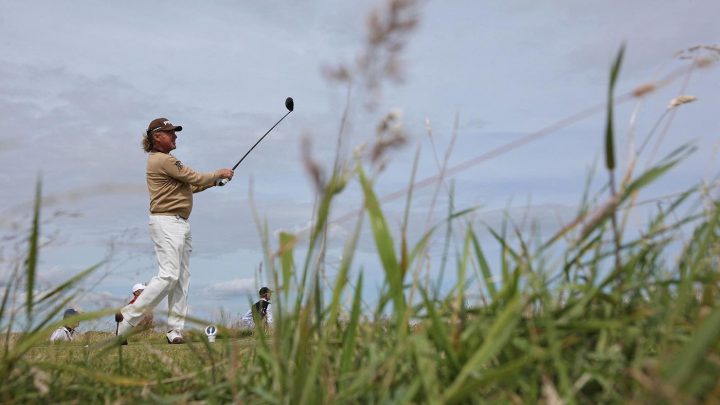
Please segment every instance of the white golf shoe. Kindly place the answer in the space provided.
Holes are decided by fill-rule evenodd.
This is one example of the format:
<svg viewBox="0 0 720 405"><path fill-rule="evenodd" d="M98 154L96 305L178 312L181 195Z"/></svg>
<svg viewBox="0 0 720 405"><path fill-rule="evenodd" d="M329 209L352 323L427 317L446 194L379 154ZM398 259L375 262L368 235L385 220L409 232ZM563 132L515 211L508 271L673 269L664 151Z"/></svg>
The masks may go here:
<svg viewBox="0 0 720 405"><path fill-rule="evenodd" d="M181 344L185 343L184 339L181 332L175 329L168 331L166 335L167 342L170 344Z"/></svg>

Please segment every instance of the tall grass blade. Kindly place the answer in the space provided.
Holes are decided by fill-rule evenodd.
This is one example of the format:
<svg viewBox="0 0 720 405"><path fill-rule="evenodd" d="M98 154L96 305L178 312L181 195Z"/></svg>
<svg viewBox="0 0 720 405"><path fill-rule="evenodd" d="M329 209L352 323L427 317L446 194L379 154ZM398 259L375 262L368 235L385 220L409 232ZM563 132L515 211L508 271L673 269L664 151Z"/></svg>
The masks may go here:
<svg viewBox="0 0 720 405"><path fill-rule="evenodd" d="M56 287L49 291L40 295L35 305L44 303L52 298L59 296L62 293L67 291L77 284L107 262L103 261L90 267L73 276L69 279L61 283Z"/></svg>
<svg viewBox="0 0 720 405"><path fill-rule="evenodd" d="M390 289L390 296L393 298L396 314L402 314L405 306L403 290L403 281L394 249L394 243L377 198L368 179L367 179L361 166L358 165L358 172L365 199L365 207L367 211L376 246Z"/></svg>
<svg viewBox="0 0 720 405"><path fill-rule="evenodd" d="M280 242L279 254L281 263L282 277L282 288L286 295L289 290L291 278L294 273L294 269L293 248L297 240L296 236L292 234L284 232L281 232L279 236L279 244Z"/></svg>
<svg viewBox="0 0 720 405"><path fill-rule="evenodd" d="M413 347L413 359L415 363L418 376L418 380L422 383L423 400L428 403L440 403L440 381L437 364L442 362L436 355L430 343L423 335L415 335L408 339Z"/></svg>
<svg viewBox="0 0 720 405"><path fill-rule="evenodd" d="M448 360L451 370L459 371L461 367L461 363L458 355L453 348L450 338L450 334L447 328L447 323L446 319L441 317L437 310L434 302L429 299L428 292L424 289L420 289L420 291L430 324L427 327L427 332L436 349L444 353Z"/></svg>
<svg viewBox="0 0 720 405"><path fill-rule="evenodd" d="M607 105L607 112L605 136L605 148L606 166L608 170L612 171L616 168L614 149L614 126L613 119L614 97L614 90L619 73L623 58L625 49L625 44L623 44L618 52L612 67L611 72L608 90Z"/></svg>
<svg viewBox="0 0 720 405"><path fill-rule="evenodd" d="M436 282L434 294L434 299L438 299L440 296L440 290L443 283L446 268L449 254L453 222L451 219L446 221L447 225L446 229L445 238L438 275ZM454 206L454 182L451 181L448 204L448 218L453 218Z"/></svg>
<svg viewBox="0 0 720 405"><path fill-rule="evenodd" d="M522 302L519 296L515 295L507 304L493 324L486 335L483 343L468 360L448 388L443 394L443 403L456 402L462 400L461 395L463 387L471 377L480 369L486 365L488 361L498 354L503 347L507 344L520 317L520 311Z"/></svg>
<svg viewBox="0 0 720 405"><path fill-rule="evenodd" d="M40 215L42 182L39 178L36 183L36 188L33 212L32 227L29 239L29 244L28 255L26 259L26 307L27 323L26 328L30 328L32 324L33 305L34 303L33 296L34 294L37 263L39 251L38 246L40 231Z"/></svg>
<svg viewBox="0 0 720 405"><path fill-rule="evenodd" d="M709 349L716 344L720 339L720 308L715 308L711 314L707 317L699 327L690 341L688 341L674 357L665 365L665 374L668 380L675 386L680 388L690 380L698 369L698 365L703 361Z"/></svg>
<svg viewBox="0 0 720 405"><path fill-rule="evenodd" d="M492 300L494 300L497 293L497 291L494 280L494 276L492 275L491 271L479 242L474 231L470 228L469 228L471 240L475 255L475 258L477 261L482 273L484 283L487 289L489 295Z"/></svg>
<svg viewBox="0 0 720 405"><path fill-rule="evenodd" d="M334 286L330 308L330 314L328 318L328 323L334 326L337 322L341 307L340 301L343 293L348 282L348 276L357 246L363 221L363 216L360 215L355 226L355 229L353 233L346 243L343 253L339 270L336 279L335 288Z"/></svg>
<svg viewBox="0 0 720 405"><path fill-rule="evenodd" d="M347 325L343 336L342 351L340 361L340 375L344 375L350 371L352 366L352 362L357 342L357 337L360 326L359 324L361 312L362 291L363 283L363 275L361 271L358 275L349 321Z"/></svg>
<svg viewBox="0 0 720 405"><path fill-rule="evenodd" d="M684 160L692 154L696 148L686 145L674 151L665 158L662 163L646 171L641 175L630 183L628 185L624 193L623 200L630 196L630 194L634 193L645 187L656 180L675 166L680 162Z"/></svg>

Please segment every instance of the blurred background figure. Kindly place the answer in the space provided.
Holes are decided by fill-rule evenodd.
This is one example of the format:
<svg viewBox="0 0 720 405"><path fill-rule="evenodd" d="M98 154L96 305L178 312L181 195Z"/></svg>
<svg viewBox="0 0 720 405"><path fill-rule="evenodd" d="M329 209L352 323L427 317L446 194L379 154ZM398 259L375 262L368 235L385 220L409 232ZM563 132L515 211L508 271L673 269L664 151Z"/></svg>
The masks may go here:
<svg viewBox="0 0 720 405"><path fill-rule="evenodd" d="M144 316L141 320L137 326L141 330L151 329L153 326L154 317L152 312L146 312ZM145 283L137 283L131 288L132 297L127 305L133 305L138 298L143 292L146 287ZM121 312L115 313L115 320L118 325L123 319ZM116 334L117 336L117 329Z"/></svg>
<svg viewBox="0 0 720 405"><path fill-rule="evenodd" d="M140 321L137 326L139 330L143 330L152 329L154 320L152 311L148 311ZM145 283L138 283L133 286L131 291L133 296L131 300L127 305L133 304L143 292L146 287Z"/></svg>
<svg viewBox="0 0 720 405"><path fill-rule="evenodd" d="M70 322L65 322L64 326L58 329L51 335L50 339L52 342L65 341L70 341L74 340L74 336L75 330L79 325L79 321L74 321ZM73 316L78 314L78 311L72 308L70 308L64 311L63 319L65 320Z"/></svg>
<svg viewBox="0 0 720 405"><path fill-rule="evenodd" d="M133 297L129 303L129 304L133 304L136 300L141 294L145 288L145 284L141 283L138 283L133 286L131 291L133 296Z"/></svg>
<svg viewBox="0 0 720 405"><path fill-rule="evenodd" d="M273 321L271 309L270 299L272 291L267 287L262 287L259 291L260 300L255 303L251 307L241 319L241 326L248 329L253 329L255 325L255 319L257 319L263 324L268 326L272 325Z"/></svg>

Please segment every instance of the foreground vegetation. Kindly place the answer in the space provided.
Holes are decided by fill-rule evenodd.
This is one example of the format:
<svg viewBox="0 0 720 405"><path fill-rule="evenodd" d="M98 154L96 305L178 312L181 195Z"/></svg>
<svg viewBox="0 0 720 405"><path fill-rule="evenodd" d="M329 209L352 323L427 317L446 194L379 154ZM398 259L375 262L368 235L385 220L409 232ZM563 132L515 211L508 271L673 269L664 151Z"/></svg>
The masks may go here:
<svg viewBox="0 0 720 405"><path fill-rule="evenodd" d="M95 350L84 341L55 345L45 343L49 332L62 322L52 322L73 296L73 286L83 275L41 296L28 294L23 309L29 325L23 335L11 340L10 329L18 312L9 310L8 297L26 289L33 291L38 229L33 229L26 268L5 289L2 308L3 343L0 397L3 402L57 401L124 402L242 402L297 403L340 402L545 402L549 403L651 401L674 403L717 402L720 398L718 261L720 209L713 200L680 217L674 214L684 201L705 197L693 188L659 211L638 237L611 243L623 234L612 232L611 219L641 187L677 163L677 155L626 184L613 209L587 207L585 212L605 217L584 222L584 228L561 230L570 237L559 263L552 263L550 244L533 247L519 234L512 240L501 232L492 231L503 250L497 283L472 225L467 223L461 245L457 247L456 282L445 296L435 296L436 288L419 283L416 270L431 231L412 246L402 233L398 251L371 186L360 165L355 173L365 192L366 210L385 274L384 287L373 311L362 310L363 275L359 272L350 283L351 266L362 219L349 241L330 296L324 296L316 261L332 196L343 187L339 175L329 181L310 242L311 250L303 266L295 266L292 235L283 234L270 263L278 287L276 327L270 334L221 339L210 345L201 335L185 346L164 345L160 336L133 337L129 346ZM666 252L678 240L682 241L678 260L668 262ZM36 308L53 308L42 319L32 320ZM84 319L110 315L110 310L77 316ZM452 213L443 225L451 224L461 217ZM485 303L467 298L471 294L481 294Z"/></svg>
<svg viewBox="0 0 720 405"><path fill-rule="evenodd" d="M46 344L47 335L63 322L54 320L75 296L75 287L98 266L91 267L51 291L35 293L42 188L39 184L26 257L6 283L0 308L0 330L4 335L0 366L0 402L207 402L320 403L626 403L720 403L720 319L718 261L720 246L720 207L705 185L690 185L685 192L663 198L640 229L629 229L628 221L643 191L692 154L692 147L683 146L637 175L630 168L616 184L613 119L613 92L622 61L622 50L611 71L605 137L605 165L610 179L595 193L589 189L574 220L552 235L525 234L510 219L503 229L483 229L469 219L470 208L450 209L445 218L421 235L409 235L407 222L414 200L412 186L407 194L405 219L397 233L390 230L373 184L378 172L368 175L367 163L361 157L347 165L336 164L328 181L317 175L319 203L307 243L307 255L299 261L293 255L300 236L284 232L273 242L265 225L259 226L275 291L275 329L231 338L232 330L212 345L198 334L186 346L165 346L158 334L132 338L128 347L97 348L87 341L55 345ZM361 186L365 205L348 237L339 267L328 282L323 262L332 203L352 180ZM363 223L368 222L384 277L376 301L365 303L363 274L353 263ZM480 243L479 231L488 233L501 249L500 258L486 258L487 244ZM429 259L428 245L436 237L444 238L441 264ZM451 266L452 282L428 282L423 272L441 273ZM112 315L115 308L76 316L77 321ZM15 336L19 318L23 320L23 332ZM25 297L17 307L15 297Z"/></svg>

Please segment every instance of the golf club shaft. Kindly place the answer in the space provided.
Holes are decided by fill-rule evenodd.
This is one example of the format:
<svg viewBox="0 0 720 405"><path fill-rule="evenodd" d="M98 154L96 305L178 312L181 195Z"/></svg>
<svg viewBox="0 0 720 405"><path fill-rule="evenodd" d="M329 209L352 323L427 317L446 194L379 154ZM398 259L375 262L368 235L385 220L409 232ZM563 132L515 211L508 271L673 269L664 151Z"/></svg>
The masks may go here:
<svg viewBox="0 0 720 405"><path fill-rule="evenodd" d="M283 119L289 115L293 111L289 111L279 120L260 138L242 157L232 168L233 172L240 164L258 144L277 126ZM220 182L221 185L227 184L228 179L222 179Z"/></svg>
<svg viewBox="0 0 720 405"><path fill-rule="evenodd" d="M291 111L289 111L278 121L259 139L245 154L232 168L232 170L235 170L239 165L260 142L282 121L285 117L291 113Z"/></svg>

